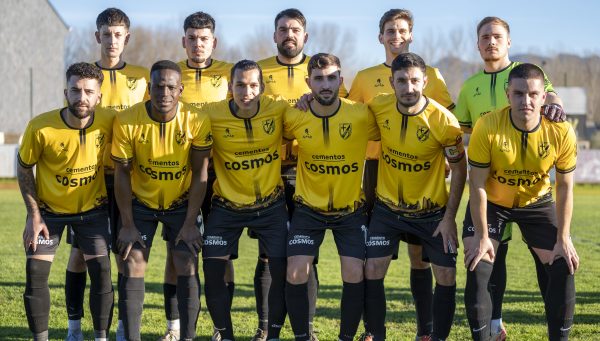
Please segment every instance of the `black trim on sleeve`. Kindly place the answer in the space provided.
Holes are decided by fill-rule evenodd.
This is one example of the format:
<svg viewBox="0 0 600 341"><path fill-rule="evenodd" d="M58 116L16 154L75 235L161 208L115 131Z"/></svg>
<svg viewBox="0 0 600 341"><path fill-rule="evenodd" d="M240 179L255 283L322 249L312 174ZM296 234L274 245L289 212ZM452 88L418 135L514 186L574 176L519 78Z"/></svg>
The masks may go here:
<svg viewBox="0 0 600 341"><path fill-rule="evenodd" d="M573 172L576 168L576 166L574 166L568 169L564 170L557 168L556 167L556 172L563 174L565 174Z"/></svg>
<svg viewBox="0 0 600 341"><path fill-rule="evenodd" d="M20 166L24 168L32 168L36 165L35 164L31 164L31 165L24 162L21 158L19 152L17 155L17 160Z"/></svg>
<svg viewBox="0 0 600 341"><path fill-rule="evenodd" d="M491 164L491 162L487 163L481 163L474 161L470 159L468 159L469 166L470 165L474 167L481 168L489 168Z"/></svg>
<svg viewBox="0 0 600 341"><path fill-rule="evenodd" d="M211 150L212 146L212 144L208 146L196 146L192 145L191 147L193 150L200 151L206 151Z"/></svg>
<svg viewBox="0 0 600 341"><path fill-rule="evenodd" d="M111 154L110 159L121 164L127 164L132 162L133 160L133 158L120 158L115 156Z"/></svg>

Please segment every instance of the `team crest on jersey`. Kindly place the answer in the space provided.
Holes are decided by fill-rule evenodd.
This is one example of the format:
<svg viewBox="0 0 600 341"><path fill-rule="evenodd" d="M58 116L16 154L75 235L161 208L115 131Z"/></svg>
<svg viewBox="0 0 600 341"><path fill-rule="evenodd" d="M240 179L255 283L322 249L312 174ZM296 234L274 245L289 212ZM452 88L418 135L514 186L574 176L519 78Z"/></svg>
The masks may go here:
<svg viewBox="0 0 600 341"><path fill-rule="evenodd" d="M500 151L502 152L509 153L511 151L510 144L509 145L508 141L504 140L500 145Z"/></svg>
<svg viewBox="0 0 600 341"><path fill-rule="evenodd" d="M178 132L177 132L175 137L177 145L183 146L187 141L187 137L185 132L184 131L180 131Z"/></svg>
<svg viewBox="0 0 600 341"><path fill-rule="evenodd" d="M128 88L133 91L134 90L137 88L137 79L133 77L127 77L126 82Z"/></svg>
<svg viewBox="0 0 600 341"><path fill-rule="evenodd" d="M351 136L352 132L352 123L340 123L339 126L339 133L342 138L342 139L346 140L347 139Z"/></svg>
<svg viewBox="0 0 600 341"><path fill-rule="evenodd" d="M96 137L95 140L95 144L97 148L101 148L104 144L105 140L105 135L103 133L99 133Z"/></svg>
<svg viewBox="0 0 600 341"><path fill-rule="evenodd" d="M375 83L374 87L383 87L384 85L380 78L378 78Z"/></svg>
<svg viewBox="0 0 600 341"><path fill-rule="evenodd" d="M273 77L273 75L268 75L268 76L265 81L266 84L275 83L276 83L276 82Z"/></svg>
<svg viewBox="0 0 600 341"><path fill-rule="evenodd" d="M220 75L213 75L210 80L211 85L216 88L220 87L222 83L222 76Z"/></svg>
<svg viewBox="0 0 600 341"><path fill-rule="evenodd" d="M149 141L146 137L144 133L141 133L139 138L138 139L138 143L145 144L147 144Z"/></svg>
<svg viewBox="0 0 600 341"><path fill-rule="evenodd" d="M544 159L549 156L550 152L550 146L548 142L540 142L540 144L538 146L538 156L541 158L539 159Z"/></svg>
<svg viewBox="0 0 600 341"><path fill-rule="evenodd" d="M389 119L386 119L383 124L382 127L388 130L390 130L391 129L389 123Z"/></svg>
<svg viewBox="0 0 600 341"><path fill-rule="evenodd" d="M263 129L267 134L271 135L274 133L275 129L275 124L274 119L270 118L272 119L267 119L262 121L262 125Z"/></svg>
<svg viewBox="0 0 600 341"><path fill-rule="evenodd" d="M430 131L428 127L422 126L418 126L417 128L416 135L419 141L422 142L426 141L429 137L429 135Z"/></svg>

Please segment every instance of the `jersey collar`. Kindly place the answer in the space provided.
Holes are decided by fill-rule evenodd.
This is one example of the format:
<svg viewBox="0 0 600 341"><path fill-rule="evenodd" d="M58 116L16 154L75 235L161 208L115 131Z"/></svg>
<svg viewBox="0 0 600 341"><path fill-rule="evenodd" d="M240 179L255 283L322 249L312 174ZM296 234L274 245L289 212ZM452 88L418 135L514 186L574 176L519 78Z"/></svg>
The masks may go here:
<svg viewBox="0 0 600 341"><path fill-rule="evenodd" d="M123 66L122 67L114 68L105 68L101 67L98 61L96 61L95 64L98 67L102 70L121 70L125 68L127 64L126 62L123 62Z"/></svg>
<svg viewBox="0 0 600 341"><path fill-rule="evenodd" d="M493 72L489 72L485 71L485 68L483 71L484 74L491 74L489 75L497 74L503 72L508 69L512 67L515 62L513 62L511 61L508 65L500 70Z"/></svg>
<svg viewBox="0 0 600 341"><path fill-rule="evenodd" d="M95 117L95 112L91 114L91 118L88 122L86 126L82 128L76 128L72 127L67 123L62 115L62 111L65 110L67 111L66 113L67 115L71 115L71 113L69 111L68 107L62 107L64 108L60 109L58 113L61 120L65 125L67 128L75 130L83 130L87 129L93 125Z"/></svg>
<svg viewBox="0 0 600 341"><path fill-rule="evenodd" d="M534 128L528 131L529 130L523 130L517 127L514 122L511 114L512 110L509 109L508 114L509 114L509 118L512 125L517 131L525 133L532 133L536 131L540 128L541 124L543 118L541 114L537 124Z"/></svg>
<svg viewBox="0 0 600 341"><path fill-rule="evenodd" d="M248 119L252 119L258 115L260 111L260 107L261 101L259 100L257 104L257 110L255 114L249 117L241 117L237 115L234 111L232 107L233 99L230 99L228 102L228 108L231 114L235 117L239 119L244 119L242 120Z"/></svg>
<svg viewBox="0 0 600 341"><path fill-rule="evenodd" d="M288 64L284 63L279 60L278 56L275 56L276 61L279 65L288 67L292 67L300 65L304 63L306 58L307 58L306 54L303 54L303 56L301 60L298 63L294 64Z"/></svg>
<svg viewBox="0 0 600 341"><path fill-rule="evenodd" d="M397 112L404 116L417 116L426 110L429 105L429 100L426 96L422 95L426 100L425 104L421 110L416 113L412 114L404 113L399 110L397 99L396 102L396 108Z"/></svg>
<svg viewBox="0 0 600 341"><path fill-rule="evenodd" d="M189 64L189 59L186 59L186 65L189 69L198 70L204 70L210 68L213 64L215 60L212 57L210 63L208 66L197 68L199 67L194 67Z"/></svg>

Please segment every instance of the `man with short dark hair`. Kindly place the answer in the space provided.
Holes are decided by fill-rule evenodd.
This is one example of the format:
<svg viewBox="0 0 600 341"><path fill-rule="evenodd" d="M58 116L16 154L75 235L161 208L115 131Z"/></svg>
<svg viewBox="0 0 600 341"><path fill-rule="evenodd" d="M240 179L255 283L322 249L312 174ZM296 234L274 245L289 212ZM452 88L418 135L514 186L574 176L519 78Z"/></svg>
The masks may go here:
<svg viewBox="0 0 600 341"><path fill-rule="evenodd" d="M362 315L364 298L363 264L365 257L365 245L367 218L364 202L364 195L360 187L365 149L368 138L366 127L371 116L366 105L339 98L338 92L343 80L340 74L340 61L335 55L320 53L312 56L308 64L308 77L306 81L314 99L309 106L310 113L291 108L284 117L284 137L289 140L297 139L298 143L298 174L294 197L295 209L291 219L287 248L288 262L286 292L286 304L296 341L310 341L308 282L310 269L327 229L332 229L340 257L343 283L339 340L353 340Z"/></svg>
<svg viewBox="0 0 600 341"><path fill-rule="evenodd" d="M115 192L121 215L117 247L125 263L125 273L120 285L123 298L125 335L127 340L140 340L141 319L144 297L144 275L153 239L159 222L163 224L172 253L172 258L177 276L177 288L178 308L181 321L181 339L190 340L195 336L197 319L200 308L200 288L197 270L197 257L202 244L201 235L197 225L197 220L206 189L208 159L212 142L209 118L194 107L179 101L183 88L181 81L181 69L172 61L158 61L151 67L150 100L137 104L119 115L114 122L114 138L111 155L115 163Z"/></svg>
<svg viewBox="0 0 600 341"><path fill-rule="evenodd" d="M130 37L130 20L124 12L116 8L108 8L97 15L95 38L100 46L100 59L94 63L102 70L105 80L101 86L102 99L98 107L114 109L119 112L147 98L147 85L149 78L149 72L146 68L126 63L122 55ZM71 253L66 273L65 286L66 306L69 320L67 340L74 341L83 341L80 321L83 316L83 306L86 283L86 268L82 253L75 241L72 245ZM114 188L113 163L109 156L111 146L108 146L106 157L104 161L109 213L112 239L110 244L114 247L118 232L116 228L119 214L114 195ZM122 309L118 309L118 316L117 341L123 340L122 327ZM122 263L117 256L118 282L122 277ZM71 232L67 236L67 242L71 243ZM117 302L121 303L121 294Z"/></svg>
<svg viewBox="0 0 600 341"><path fill-rule="evenodd" d="M96 108L102 99L100 89L104 78L101 71L94 65L86 63L77 63L70 66L66 73L67 87L64 91L67 107L42 114L31 120L24 134L18 156L17 177L27 210L27 219L23 236L24 247L27 255L25 292L23 296L30 330L34 334L32 339L46 341L48 337L48 320L50 308L50 295L48 285L49 272L64 229L67 224L72 229L73 237L83 255L91 279L90 294L90 309L93 320L95 340L107 340L112 315L113 291L110 274L108 213L106 209L107 198L104 177L103 155L111 140L112 122L115 113L111 110ZM32 172L36 165L36 178Z"/></svg>
<svg viewBox="0 0 600 341"><path fill-rule="evenodd" d="M412 13L405 9L390 9L383 14L379 22L379 42L383 45L385 52L385 62L359 71L354 79L348 98L352 100L367 103L377 95L383 93L393 93L394 89L389 81L391 64L399 54L409 52L409 47L413 40L413 31L414 21ZM409 234L404 234L400 239L406 242L410 261L410 286L415 306L417 321L417 337L426 337L432 333L433 319L432 305L433 295L432 289L433 281L430 263L423 254L419 238ZM377 184L378 161L381 153L381 141L368 141L363 184L369 213L372 209L376 198L375 188ZM427 79L427 86L423 91L423 95L430 99L434 100L449 110L455 107L439 69L427 65L425 75ZM391 259L397 259L397 251ZM367 291L370 282L366 281Z"/></svg>
<svg viewBox="0 0 600 341"><path fill-rule="evenodd" d="M416 336L418 340L445 340L448 336L454 319L456 284L456 253L458 246L455 217L460 203L466 179L466 163L461 131L458 122L451 112L438 103L422 95L428 83L425 61L414 53L401 53L392 61L390 82L395 94L382 94L376 97L368 104L375 117L382 145L381 155L379 159L377 197L373 210L368 232L365 274L367 285L365 304L365 323L372 340L386 340L385 322L386 306L384 279L393 255L404 235L409 234L417 238L432 263L436 284L431 307L433 317L431 333ZM450 190L445 189L445 163L447 159L450 164L451 171Z"/></svg>
<svg viewBox="0 0 600 341"><path fill-rule="evenodd" d="M203 256L206 301L214 326L222 340L235 340L231 318L231 297L223 280L228 260L237 256L239 239L245 227L257 236L261 249L269 260L270 274L272 279L268 293L268 327L264 338L278 341L280 330L285 320L285 300L284 291L285 283L287 224L288 219L281 175L281 139L283 128L283 114L290 107L285 100L275 100L269 96L263 96L264 86L261 69L255 61L241 60L231 68L229 88L232 95L231 99L205 105L202 110L211 117L213 136L213 163L216 175L211 211L205 225Z"/></svg>
<svg viewBox="0 0 600 341"><path fill-rule="evenodd" d="M570 237L570 228L573 206L573 174L576 164L576 137L573 129L568 122L554 123L542 118L541 111L547 96L543 70L532 64L521 64L510 70L506 93L510 106L482 116L474 127L469 146L470 182L470 197L463 228L463 238L465 250L465 266L468 270L464 297L471 333L474 340L490 340L495 332L491 327L492 303L488 287L496 251L501 241L508 222L517 222L527 244L542 264L548 280L543 294L548 330L549 340L567 340L573 321L575 302L574 274L579 265L579 258ZM553 200L550 172L554 168L556 172L556 204Z"/></svg>
<svg viewBox="0 0 600 341"><path fill-rule="evenodd" d="M511 46L510 28L507 22L497 17L484 17L477 26L477 38L478 49L484 64L483 70L468 78L462 86L454 113L459 121L464 132L471 133L472 129L478 120L486 114L508 106L508 102L505 92L510 71L520 63L511 61L508 53ZM504 231L502 241L498 248L490 281L490 289L492 293L493 310L492 315L492 332L495 340L501 341L506 339L506 332L502 320L502 304L507 281L506 264L506 257L508 250L508 243L512 238L512 223L508 223ZM545 104L542 108L542 113L551 120L564 121L565 115L562 109L562 101L555 92L550 81L544 75L544 87L547 94ZM547 280L544 270L535 253L530 250L536 261L536 269L540 286L544 287Z"/></svg>

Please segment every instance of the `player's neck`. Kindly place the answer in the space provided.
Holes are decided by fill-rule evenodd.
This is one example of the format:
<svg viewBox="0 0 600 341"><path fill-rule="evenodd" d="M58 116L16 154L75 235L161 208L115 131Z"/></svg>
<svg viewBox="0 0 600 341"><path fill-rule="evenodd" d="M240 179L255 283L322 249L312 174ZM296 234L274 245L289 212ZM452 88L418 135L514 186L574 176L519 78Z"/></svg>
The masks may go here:
<svg viewBox="0 0 600 341"><path fill-rule="evenodd" d="M339 98L337 98L337 99L333 104L329 105L323 105L316 100L311 101L310 104L310 108L313 113L317 116L322 117L328 117L333 115L338 111L341 104Z"/></svg>
<svg viewBox="0 0 600 341"><path fill-rule="evenodd" d="M516 128L522 131L528 131L526 132L532 131L538 126L542 118L540 113L527 115L514 112L512 109L510 112L511 119L513 123Z"/></svg>
<svg viewBox="0 0 600 341"><path fill-rule="evenodd" d="M166 113L162 113L157 110L152 104L151 101L147 101L149 102L146 102L146 108L149 112L150 113L150 117L155 121L160 122L168 122L172 120L176 115L178 110L178 104L170 111ZM150 106L150 108L147 107Z"/></svg>
<svg viewBox="0 0 600 341"><path fill-rule="evenodd" d="M511 62L508 57L499 60L495 60L485 61L484 64L484 68L485 72L490 73L492 73L500 71L504 69L509 66Z"/></svg>
<svg viewBox="0 0 600 341"><path fill-rule="evenodd" d="M120 55L119 57L115 57L113 58L102 55L100 60L97 62L100 67L104 69L116 69L124 67L125 62L121 59Z"/></svg>
<svg viewBox="0 0 600 341"><path fill-rule="evenodd" d="M85 118L81 119L72 114L68 108L64 108L60 113L61 117L62 117L64 122L71 128L76 129L82 129L86 128L89 124L93 116L93 113L88 116Z"/></svg>
<svg viewBox="0 0 600 341"><path fill-rule="evenodd" d="M291 65L297 64L301 62L304 57L304 53L302 52L296 56L292 58L289 58L284 56L280 54L277 55L277 58L280 63Z"/></svg>
<svg viewBox="0 0 600 341"><path fill-rule="evenodd" d="M401 113L409 115L415 115L419 113L424 109L427 104L427 99L423 96L421 96L419 100L415 105L408 107L407 107L403 105L398 101L397 102L397 108Z"/></svg>
<svg viewBox="0 0 600 341"><path fill-rule="evenodd" d="M393 60L400 54L394 54L394 53L390 51L386 51L386 58L385 65L391 67ZM407 50L400 53L405 53L409 52L407 48Z"/></svg>
<svg viewBox="0 0 600 341"><path fill-rule="evenodd" d="M255 117L254 116L258 113L259 107L259 101L256 101L251 107L247 109L243 109L238 106L235 102L234 100L230 100L229 104L231 112L237 117L242 119Z"/></svg>
<svg viewBox="0 0 600 341"><path fill-rule="evenodd" d="M212 58L210 57L206 59L205 60L205 61L201 63L197 63L192 60L188 58L187 61L188 66L194 68L205 68L209 67L212 63Z"/></svg>

